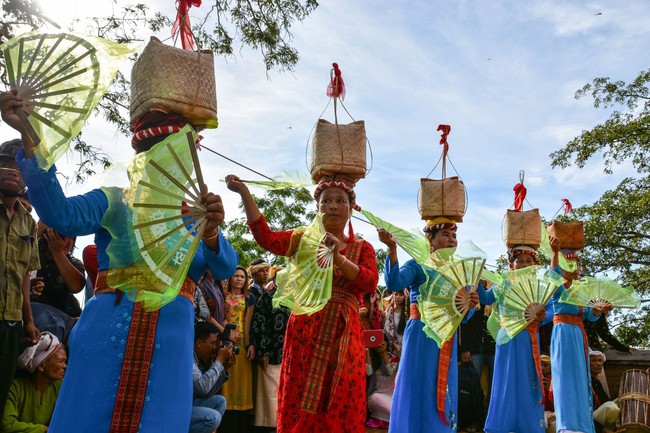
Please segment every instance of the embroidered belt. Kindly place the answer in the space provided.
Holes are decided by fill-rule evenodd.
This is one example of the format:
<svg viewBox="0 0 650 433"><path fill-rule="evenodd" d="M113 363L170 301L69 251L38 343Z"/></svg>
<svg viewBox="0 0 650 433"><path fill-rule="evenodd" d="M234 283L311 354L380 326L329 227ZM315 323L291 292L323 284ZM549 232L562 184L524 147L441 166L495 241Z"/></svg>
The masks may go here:
<svg viewBox="0 0 650 433"><path fill-rule="evenodd" d="M107 293L116 293L118 290L109 286L107 282L107 278L109 271L103 270L98 272L97 276L96 285L94 292L95 296L96 295ZM188 277L186 277L180 290L179 295L184 297L192 302L193 302L194 298L194 294L195 286L194 282Z"/></svg>
<svg viewBox="0 0 650 433"><path fill-rule="evenodd" d="M156 310L149 312L145 311L141 302L135 302L133 308L124 355L119 382L109 433L137 433L140 427L141 414L144 406L155 341L157 324L160 310ZM106 293L116 293L117 290L108 286L107 280L108 270L98 272L95 295ZM193 302L194 284L190 279L186 277L179 294Z"/></svg>
<svg viewBox="0 0 650 433"><path fill-rule="evenodd" d="M421 315L417 303L411 303L410 306L410 315L409 319L419 320L421 319Z"/></svg>
<svg viewBox="0 0 650 433"><path fill-rule="evenodd" d="M332 296L323 310L321 315L318 319L320 323L317 329L316 344L307 374L307 378L303 395L301 401L301 410L314 414L318 412L328 366L334 355L334 372L330 389L325 391L327 395L324 409L327 410L331 404L343 370L346 366L345 358L352 334L350 319L353 314L359 316L359 298L345 289L349 282L341 274L335 275L332 285ZM358 263L363 242L362 240L358 240L347 245L345 255L351 262ZM341 316L345 322L342 335L334 336Z"/></svg>
<svg viewBox="0 0 650 433"><path fill-rule="evenodd" d="M529 335L531 340L532 352L536 372L541 394L540 404L543 405L545 404L545 395L543 387L543 379L541 367L541 357L538 339L539 323L536 319L525 328Z"/></svg>

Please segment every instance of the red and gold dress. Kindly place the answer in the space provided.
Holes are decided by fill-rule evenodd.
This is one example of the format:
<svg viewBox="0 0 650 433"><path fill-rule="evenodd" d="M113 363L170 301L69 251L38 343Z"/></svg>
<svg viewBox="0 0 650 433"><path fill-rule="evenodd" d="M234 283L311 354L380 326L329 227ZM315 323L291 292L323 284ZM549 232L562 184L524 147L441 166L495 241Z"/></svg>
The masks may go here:
<svg viewBox="0 0 650 433"><path fill-rule="evenodd" d="M366 401L365 354L359 316L359 298L365 293L371 293L376 289L378 274L374 250L368 242L356 239L340 252L359 267L360 273L354 281L347 280L338 269L334 270L332 295L325 308L312 315L292 315L289 320L284 344L281 374L278 393L277 433L330 433L361 433L365 431ZM289 248L292 231L272 232L262 215L258 220L248 223L257 243L270 252L279 255L285 255Z"/></svg>

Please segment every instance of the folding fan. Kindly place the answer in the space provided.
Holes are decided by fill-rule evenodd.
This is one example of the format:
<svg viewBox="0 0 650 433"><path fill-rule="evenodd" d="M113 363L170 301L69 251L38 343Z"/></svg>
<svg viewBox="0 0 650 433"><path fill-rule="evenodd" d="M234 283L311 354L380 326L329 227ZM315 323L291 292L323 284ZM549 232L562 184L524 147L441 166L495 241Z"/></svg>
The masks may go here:
<svg viewBox="0 0 650 433"><path fill-rule="evenodd" d="M272 178L272 180L241 180L241 181L259 188L272 191L273 190L279 190L293 188L298 188L311 186L312 183L307 174L296 173L291 175L284 171L283 173Z"/></svg>
<svg viewBox="0 0 650 433"><path fill-rule="evenodd" d="M66 152L72 139L77 135L111 83L120 65L135 48L125 44L119 44L94 36L65 33L51 34L35 31L15 37L1 46L8 78L11 89L17 90L17 96L23 98L24 106L16 111L30 137L37 146L35 150L39 166L47 170L61 155Z"/></svg>
<svg viewBox="0 0 650 433"><path fill-rule="evenodd" d="M553 294L562 283L561 275L551 270L545 270L538 266L530 266L521 269L504 272L502 285L492 290L497 290L497 295L500 307L500 318L501 324L506 330L505 335L500 333L497 343L503 344L513 338L535 320L536 313L540 307L544 308Z"/></svg>
<svg viewBox="0 0 650 433"><path fill-rule="evenodd" d="M201 195L205 193L202 173L198 161L195 142L198 134L188 124L178 133L171 135L148 151L137 155L129 168L131 186L128 202L132 210L133 234L139 255L129 270L119 268L109 271L109 285L124 291L135 301L142 301L147 310L158 309L175 298L180 290L207 224L205 207L201 202Z"/></svg>
<svg viewBox="0 0 650 433"><path fill-rule="evenodd" d="M422 265L429 261L430 251L429 242L423 234L419 233L412 233L397 227L365 210L359 211L364 215L373 226L386 230L392 235L398 245L406 252L418 263Z"/></svg>
<svg viewBox="0 0 650 433"><path fill-rule="evenodd" d="M323 243L323 237L326 233L322 223L322 213L318 213L310 225L305 228L296 251L289 260L285 269L277 273L276 280L278 290L273 298L273 304L276 309L280 305L292 308L292 314L313 314L324 308L331 296L333 277L333 251Z"/></svg>
<svg viewBox="0 0 650 433"><path fill-rule="evenodd" d="M615 281L605 277L596 278L592 277L583 277L581 280L573 281L572 285L560 296L560 301L563 302L576 305L601 309L607 304L620 308L638 308L640 305L640 298L638 293L630 286L624 287Z"/></svg>
<svg viewBox="0 0 650 433"><path fill-rule="evenodd" d="M423 267L428 280L420 286L420 293L417 299L422 321L425 325L424 330L427 335L435 340L440 348L446 340L451 339L469 309L469 293L461 286L455 286L445 278L446 274L427 267Z"/></svg>

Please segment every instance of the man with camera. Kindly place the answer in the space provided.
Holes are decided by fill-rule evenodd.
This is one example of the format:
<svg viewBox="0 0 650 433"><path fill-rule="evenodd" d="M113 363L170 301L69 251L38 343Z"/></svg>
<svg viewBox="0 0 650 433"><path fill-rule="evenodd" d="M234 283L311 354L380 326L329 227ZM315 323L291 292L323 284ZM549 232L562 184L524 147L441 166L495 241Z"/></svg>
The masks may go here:
<svg viewBox="0 0 650 433"><path fill-rule="evenodd" d="M217 395L224 382L230 378L227 371L235 362L235 354L231 345L222 345L221 339L223 338L215 326L206 322L199 322L195 324L194 348L193 379L194 398L189 433L213 433L219 425L226 408L226 399L221 395Z"/></svg>

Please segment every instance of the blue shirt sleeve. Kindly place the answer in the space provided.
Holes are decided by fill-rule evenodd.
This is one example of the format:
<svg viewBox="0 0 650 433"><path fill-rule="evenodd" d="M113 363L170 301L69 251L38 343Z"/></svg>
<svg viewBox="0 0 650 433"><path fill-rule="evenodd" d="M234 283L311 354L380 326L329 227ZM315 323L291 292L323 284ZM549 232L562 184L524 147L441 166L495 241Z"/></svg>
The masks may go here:
<svg viewBox="0 0 650 433"><path fill-rule="evenodd" d="M492 305L496 300L496 296L493 290L487 291L479 281L477 292L479 296L480 303L486 305Z"/></svg>
<svg viewBox="0 0 650 433"><path fill-rule="evenodd" d="M30 201L45 224L66 236L81 236L95 233L100 230L102 217L108 207L108 201L103 191L97 188L85 194L69 198L66 197L56 176L56 169L54 165L46 171L39 168L35 157L25 160L23 149L20 149L16 157L17 162L28 191Z"/></svg>
<svg viewBox="0 0 650 433"><path fill-rule="evenodd" d="M418 288L426 279L422 267L413 260L407 261L405 265L400 268L398 260L395 265L391 265L390 258L387 258L385 270L385 281L387 289L392 292L402 290L407 287Z"/></svg>

